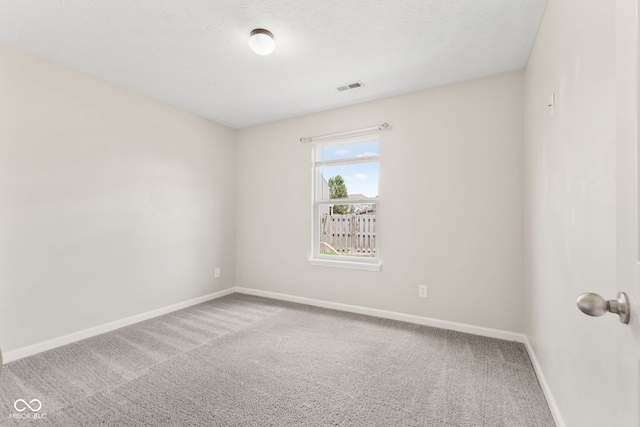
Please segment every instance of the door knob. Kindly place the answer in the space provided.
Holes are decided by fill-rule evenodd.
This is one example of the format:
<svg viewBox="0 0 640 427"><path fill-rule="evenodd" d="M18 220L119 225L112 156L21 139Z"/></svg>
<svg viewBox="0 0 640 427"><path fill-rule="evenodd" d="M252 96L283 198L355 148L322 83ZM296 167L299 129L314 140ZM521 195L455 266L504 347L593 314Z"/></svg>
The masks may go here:
<svg viewBox="0 0 640 427"><path fill-rule="evenodd" d="M619 315L621 323L628 324L630 317L630 304L627 294L619 291L617 300L605 300L600 295L593 293L585 293L580 295L577 300L578 308L584 313L591 316L601 316L609 312L614 313Z"/></svg>

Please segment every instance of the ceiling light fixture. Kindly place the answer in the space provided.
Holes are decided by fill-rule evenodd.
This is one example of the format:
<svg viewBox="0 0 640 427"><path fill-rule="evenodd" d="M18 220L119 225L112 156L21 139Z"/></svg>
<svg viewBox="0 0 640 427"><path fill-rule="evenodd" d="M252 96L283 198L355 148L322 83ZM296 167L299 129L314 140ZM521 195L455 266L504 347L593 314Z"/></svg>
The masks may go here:
<svg viewBox="0 0 640 427"><path fill-rule="evenodd" d="M269 55L274 51L275 47L275 42L273 34L269 31L265 29L258 28L251 31L249 41L249 45L254 52L259 55Z"/></svg>

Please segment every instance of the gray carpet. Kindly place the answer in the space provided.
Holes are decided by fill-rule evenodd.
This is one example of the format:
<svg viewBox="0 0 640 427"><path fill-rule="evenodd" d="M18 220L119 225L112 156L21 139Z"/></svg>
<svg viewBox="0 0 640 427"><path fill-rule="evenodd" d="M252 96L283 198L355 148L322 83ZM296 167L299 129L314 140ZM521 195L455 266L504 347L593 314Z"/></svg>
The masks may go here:
<svg viewBox="0 0 640 427"><path fill-rule="evenodd" d="M24 426L376 426L554 426L554 422L523 344L239 294L235 294L7 364L0 383L0 425ZM41 400L40 419L12 419L16 399ZM20 414L30 414L28 407Z"/></svg>

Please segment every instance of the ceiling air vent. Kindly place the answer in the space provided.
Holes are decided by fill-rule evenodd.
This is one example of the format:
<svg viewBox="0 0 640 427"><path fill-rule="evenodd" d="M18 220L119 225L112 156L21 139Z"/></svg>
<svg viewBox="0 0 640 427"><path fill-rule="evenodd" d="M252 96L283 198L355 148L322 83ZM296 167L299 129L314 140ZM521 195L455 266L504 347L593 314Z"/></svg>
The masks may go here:
<svg viewBox="0 0 640 427"><path fill-rule="evenodd" d="M345 91L353 89L356 89L364 86L364 85L361 81L357 81L357 82L350 83L338 86L335 88L340 92Z"/></svg>

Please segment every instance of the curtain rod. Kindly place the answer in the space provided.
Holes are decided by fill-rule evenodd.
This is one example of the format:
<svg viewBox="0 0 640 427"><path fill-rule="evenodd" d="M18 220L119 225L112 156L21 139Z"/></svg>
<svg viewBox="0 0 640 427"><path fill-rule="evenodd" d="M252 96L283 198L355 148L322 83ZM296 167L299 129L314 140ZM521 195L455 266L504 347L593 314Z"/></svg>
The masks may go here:
<svg viewBox="0 0 640 427"><path fill-rule="evenodd" d="M372 133L376 133L389 128L389 124L386 122L380 125L367 128L353 130L334 133L311 137L301 137L300 140L302 143L315 142L325 140L338 139L344 137L348 137L364 135Z"/></svg>

